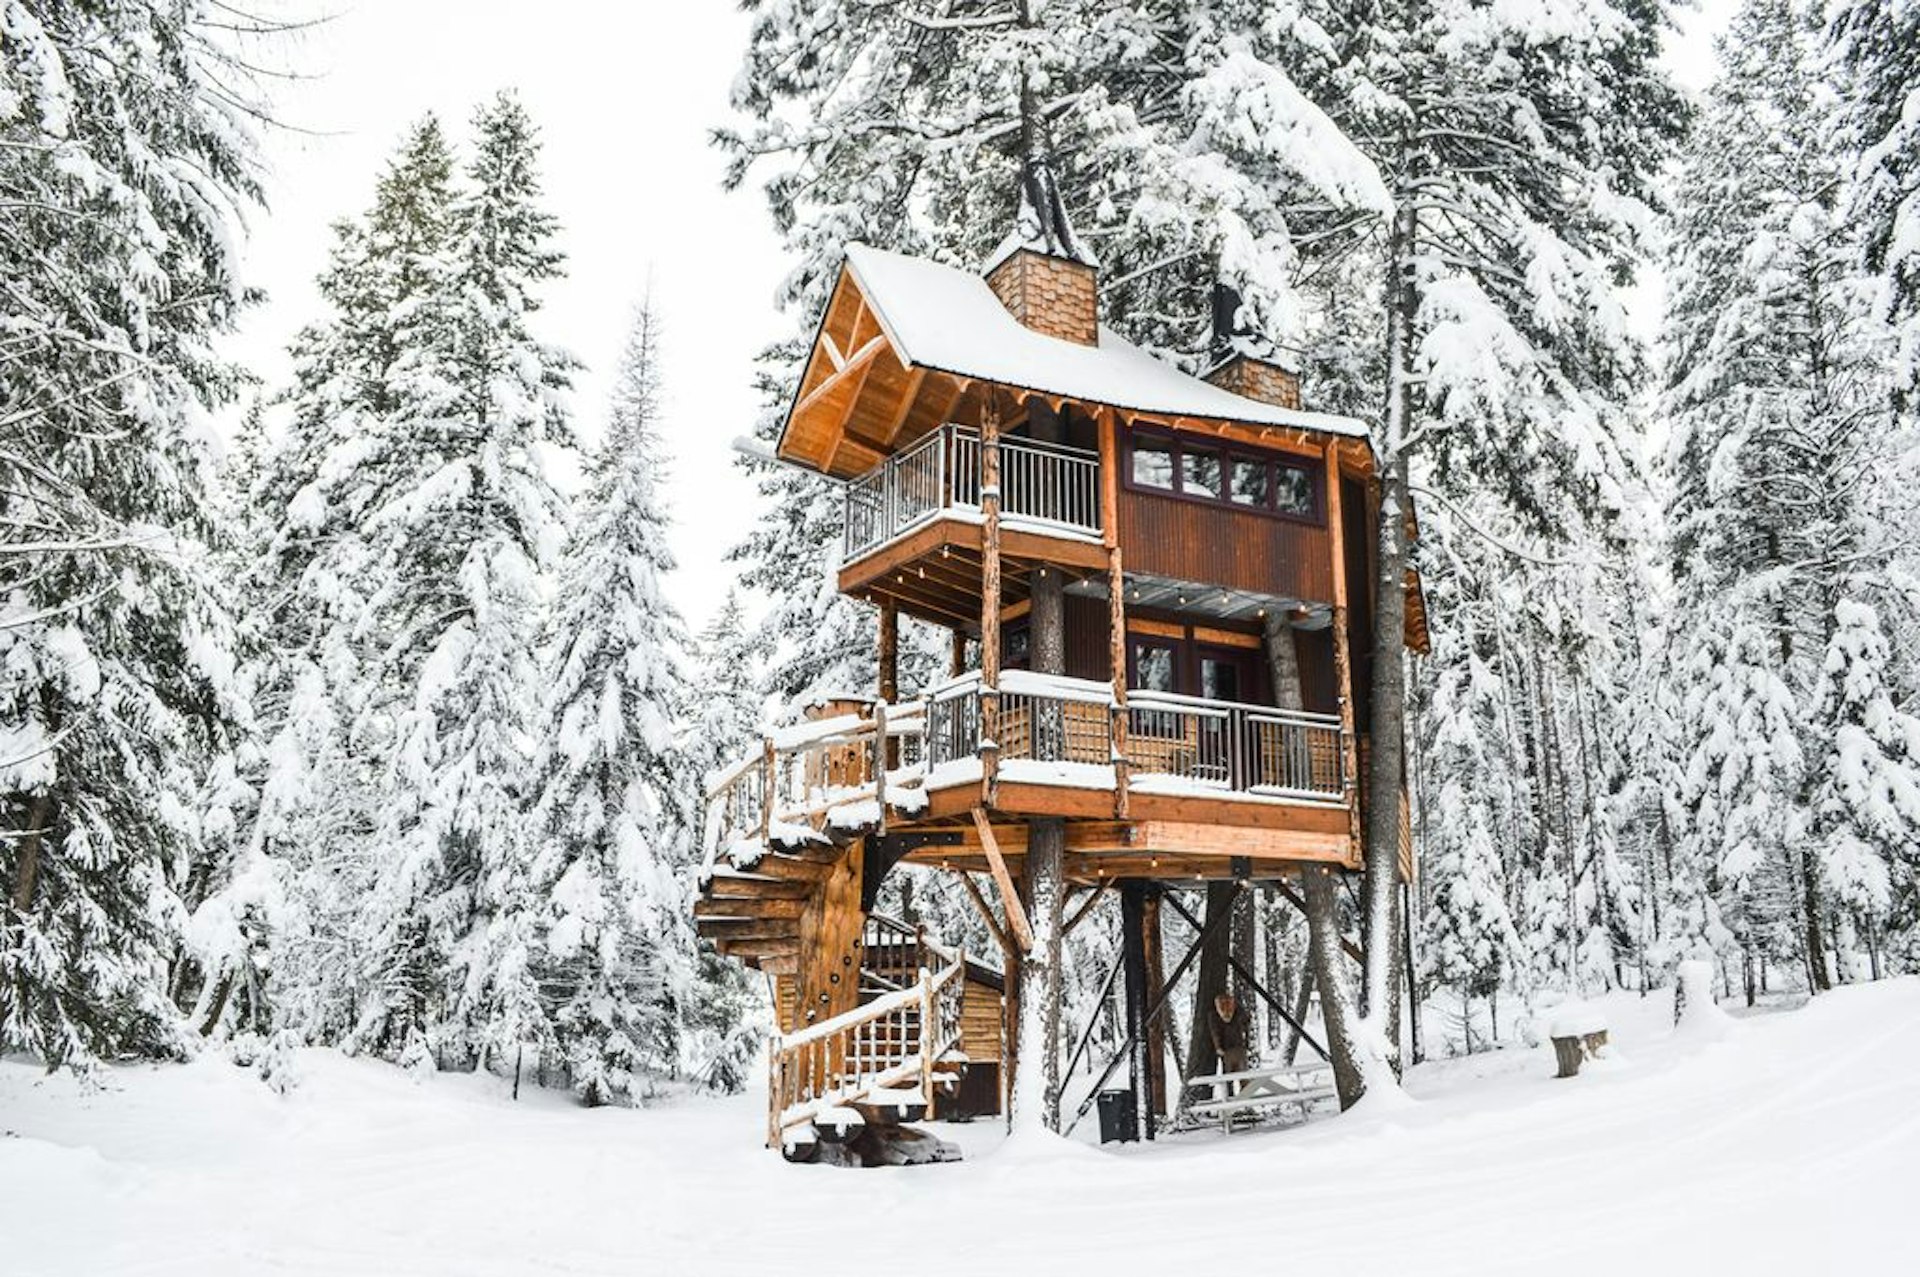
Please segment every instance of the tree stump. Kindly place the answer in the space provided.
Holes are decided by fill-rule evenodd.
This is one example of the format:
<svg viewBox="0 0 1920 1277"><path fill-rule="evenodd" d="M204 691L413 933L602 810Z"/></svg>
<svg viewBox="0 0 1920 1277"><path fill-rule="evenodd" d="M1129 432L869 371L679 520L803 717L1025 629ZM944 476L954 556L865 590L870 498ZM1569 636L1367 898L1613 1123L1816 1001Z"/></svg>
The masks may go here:
<svg viewBox="0 0 1920 1277"><path fill-rule="evenodd" d="M1562 1007L1552 1021L1548 1033L1555 1050L1558 1067L1557 1078L1576 1077L1584 1061L1597 1058L1608 1043L1608 1032L1604 1017L1596 1008L1574 1002Z"/></svg>

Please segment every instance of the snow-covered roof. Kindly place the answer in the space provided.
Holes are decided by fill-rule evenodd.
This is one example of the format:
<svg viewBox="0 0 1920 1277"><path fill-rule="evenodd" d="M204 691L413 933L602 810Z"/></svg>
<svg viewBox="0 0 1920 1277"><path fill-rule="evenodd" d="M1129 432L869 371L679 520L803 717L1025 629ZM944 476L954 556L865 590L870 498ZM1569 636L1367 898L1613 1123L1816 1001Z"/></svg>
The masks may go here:
<svg viewBox="0 0 1920 1277"><path fill-rule="evenodd" d="M858 244L847 246L847 265L898 356L906 363L952 374L1157 416L1198 418L1303 429L1357 437L1368 435L1364 423L1349 417L1290 409L1239 396L1191 376L1145 352L1102 325L1097 347L1048 336L1021 325L1006 309L982 277L963 269Z"/></svg>

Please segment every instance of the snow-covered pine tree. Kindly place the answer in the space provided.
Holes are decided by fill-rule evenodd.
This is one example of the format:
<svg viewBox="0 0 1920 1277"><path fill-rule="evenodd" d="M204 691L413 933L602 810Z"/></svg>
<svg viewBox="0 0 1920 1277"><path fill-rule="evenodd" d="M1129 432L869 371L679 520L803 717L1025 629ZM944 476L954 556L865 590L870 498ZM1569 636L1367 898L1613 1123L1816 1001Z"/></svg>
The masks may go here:
<svg viewBox="0 0 1920 1277"><path fill-rule="evenodd" d="M1838 105L1819 73L1820 17L1794 0L1749 0L1719 43L1724 68L1687 158L1679 206L1667 336L1672 528L1677 588L1700 628L1686 638L1694 649L1724 652L1724 666L1690 662L1700 706L1692 776L1722 776L1710 789L1691 788L1697 835L1708 839L1722 886L1737 891L1783 871L1797 887L1803 961L1815 990L1829 983L1830 907L1823 861L1807 843L1823 766L1841 723L1815 717L1815 686L1844 598L1883 580L1889 547L1859 480L1884 464L1895 441L1885 369L1886 335L1859 269L1859 237L1843 216L1847 158L1837 151ZM1749 908L1723 900L1723 913L1750 944ZM1725 723L1765 713L1764 730L1726 738ZM1728 771L1752 782L1730 787Z"/></svg>
<svg viewBox="0 0 1920 1277"><path fill-rule="evenodd" d="M1812 838L1823 880L1830 886L1835 908L1842 910L1866 946L1874 979L1884 973L1880 942L1886 931L1896 892L1911 897L1920 863L1920 718L1898 706L1889 691L1885 674L1892 664L1890 647L1874 608L1845 596L1839 602L1814 699L1812 719L1824 738L1824 752L1813 761Z"/></svg>
<svg viewBox="0 0 1920 1277"><path fill-rule="evenodd" d="M381 425L403 402L396 378L403 322L425 303L444 266L453 192L454 154L437 119L429 114L410 128L380 177L367 213L336 222L330 259L317 284L325 315L304 327L293 344L295 383L282 395L286 419L236 481L245 488L251 545L262 547L244 577L258 649L255 702L266 744L249 847L280 880L280 902L273 920L279 1018L317 1041L339 1041L351 1030L359 1012L363 906L381 858L374 842L379 779L375 764L390 738L392 703L377 682L382 656L377 633L361 625L372 572L366 529L388 483L412 466L414 439Z"/></svg>
<svg viewBox="0 0 1920 1277"><path fill-rule="evenodd" d="M229 399L237 379L210 344L246 299L234 259L245 212L259 197L251 128L252 76L227 54L212 5L193 2L80 6L23 1L7 5L0 49L0 201L8 209L0 249L6 347L0 373L0 668L0 1043L0 1048L79 1067L100 1056L175 1051L182 1040L165 981L191 872L207 883L219 873L229 816L209 806L208 776L240 745L247 715L229 610L208 566L218 504L210 498L211 409Z"/></svg>
<svg viewBox="0 0 1920 1277"><path fill-rule="evenodd" d="M703 858L706 849L705 802L708 778L748 753L761 735L766 705L762 632L749 623L737 589L731 591L695 643L694 675L684 687L686 699L678 717L680 773L677 786L668 791L668 812ZM706 1088L731 1093L745 1087L769 1020L763 988L738 963L721 957L710 940L696 941L695 976L680 1005L678 1074ZM695 866L682 869L690 878Z"/></svg>
<svg viewBox="0 0 1920 1277"><path fill-rule="evenodd" d="M1882 282L1877 309L1898 333L1894 378L1910 410L1920 401L1920 253L1920 78L1913 69L1920 64L1920 7L1897 0L1840 0L1829 7L1834 46L1838 56L1848 150L1857 157L1850 219L1860 225L1865 261Z"/></svg>
<svg viewBox="0 0 1920 1277"><path fill-rule="evenodd" d="M528 858L523 802L545 580L566 526L564 506L547 471L542 445L572 442L563 399L574 361L532 331L541 286L561 273L554 218L540 206L535 126L516 99L505 93L475 112L473 153L452 206L446 256L422 300L402 317L392 380L398 400L370 454L404 462L380 473L380 499L366 521L369 575L361 626L382 701L392 707L395 728L381 779L378 837L384 858L369 906L368 995L352 1040L398 1050L410 1026L424 1024L444 1062L498 1063L545 1038L527 952Z"/></svg>
<svg viewBox="0 0 1920 1277"><path fill-rule="evenodd" d="M1431 483L1456 499L1477 489L1500 499L1527 532L1550 537L1578 530L1582 513L1617 507L1622 466L1618 407L1639 361L1615 288L1641 247L1656 199L1654 182L1685 113L1656 63L1666 7L1659 3L1493 8L1458 1L1438 4L1310 5L1282 31L1301 88L1379 169L1394 216L1354 221L1347 238L1363 237L1384 267L1385 375L1376 440L1384 490L1379 512L1370 787L1377 793L1398 791L1404 778L1402 642L1408 494L1416 455ZM1393 804L1375 802L1369 822L1366 913L1368 934L1394 934ZM1366 1004L1387 1014L1393 1001L1397 946L1373 945L1366 980Z"/></svg>
<svg viewBox="0 0 1920 1277"><path fill-rule="evenodd" d="M677 797L690 784L675 732L677 714L687 698L684 625L662 589L672 567L661 438L661 324L650 300L638 308L616 373L605 433L589 460L570 542L560 572L530 797L536 849L526 899L538 938L531 957L560 1061L585 1103L627 1098L636 1073L664 1077L679 1064L679 1009L689 997L693 956L689 888L697 819Z"/></svg>
<svg viewBox="0 0 1920 1277"><path fill-rule="evenodd" d="M1524 951L1508 905L1508 887L1498 831L1509 824L1493 803L1499 793L1492 778L1500 773L1497 680L1485 662L1470 654L1465 661L1450 664L1434 691L1430 712L1435 725L1429 765L1438 777L1438 791L1426 816L1432 836L1426 847L1430 903L1423 926L1421 951L1427 980L1455 991L1465 1004L1466 1047L1472 1051L1472 1000L1496 996L1517 975ZM1471 645L1475 640L1464 610L1453 614L1448 641Z"/></svg>

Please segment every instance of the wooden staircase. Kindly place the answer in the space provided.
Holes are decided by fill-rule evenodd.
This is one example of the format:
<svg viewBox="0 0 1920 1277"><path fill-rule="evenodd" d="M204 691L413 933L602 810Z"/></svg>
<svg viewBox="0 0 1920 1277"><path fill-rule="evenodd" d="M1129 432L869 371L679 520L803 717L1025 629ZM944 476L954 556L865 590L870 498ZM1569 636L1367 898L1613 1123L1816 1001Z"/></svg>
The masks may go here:
<svg viewBox="0 0 1920 1277"><path fill-rule="evenodd" d="M794 1153L846 1139L855 1129L919 1120L942 1090L956 1084L965 1061L960 1045L966 959L908 926L866 912L865 838L885 830L887 817L918 800L916 766L922 716L916 706L888 719L884 705L871 711L818 719L774 734L762 753L715 779L710 797L707 856L694 909L698 932L726 955L772 977L781 1032L770 1043L768 1143Z"/></svg>

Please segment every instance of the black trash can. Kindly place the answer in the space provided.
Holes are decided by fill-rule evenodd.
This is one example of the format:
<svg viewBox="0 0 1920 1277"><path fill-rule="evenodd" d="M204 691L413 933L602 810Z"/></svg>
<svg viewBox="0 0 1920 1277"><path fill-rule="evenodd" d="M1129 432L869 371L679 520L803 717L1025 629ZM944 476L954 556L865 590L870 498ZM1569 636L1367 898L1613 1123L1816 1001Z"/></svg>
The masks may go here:
<svg viewBox="0 0 1920 1277"><path fill-rule="evenodd" d="M1132 1090L1112 1089L1099 1092L1097 1099L1101 1142L1134 1141L1138 1136L1136 1098Z"/></svg>

